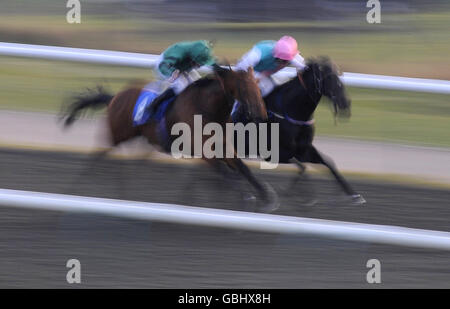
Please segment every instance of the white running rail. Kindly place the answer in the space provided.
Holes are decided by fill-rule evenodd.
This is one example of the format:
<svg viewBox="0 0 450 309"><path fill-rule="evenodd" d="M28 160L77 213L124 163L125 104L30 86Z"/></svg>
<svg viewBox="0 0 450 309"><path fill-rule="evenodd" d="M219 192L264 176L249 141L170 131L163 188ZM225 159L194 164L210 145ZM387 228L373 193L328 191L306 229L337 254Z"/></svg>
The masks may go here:
<svg viewBox="0 0 450 309"><path fill-rule="evenodd" d="M335 221L254 213L166 204L140 202L76 196L35 192L0 189L0 205L7 207L14 207L69 212L87 212L133 219L197 225L273 233L304 234L345 240L426 248L431 249L450 250L450 232L445 232L399 227Z"/></svg>
<svg viewBox="0 0 450 309"><path fill-rule="evenodd" d="M103 64L131 66L136 67L149 68L154 65L157 55L100 50L61 47L10 43L4 43L0 42L0 55L40 58L56 60L87 62ZM441 80L410 78L390 76L353 73L344 73L342 78L344 83L349 86L388 89L408 91L414 91L450 94L450 81ZM295 70L291 68L287 68L277 73L281 78L286 78L295 74Z"/></svg>

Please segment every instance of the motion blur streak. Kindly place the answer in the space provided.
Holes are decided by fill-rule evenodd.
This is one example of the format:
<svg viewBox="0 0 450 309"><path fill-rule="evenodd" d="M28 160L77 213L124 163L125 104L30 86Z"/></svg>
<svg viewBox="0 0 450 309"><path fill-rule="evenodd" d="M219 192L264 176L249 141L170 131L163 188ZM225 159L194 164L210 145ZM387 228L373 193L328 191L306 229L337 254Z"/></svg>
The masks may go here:
<svg viewBox="0 0 450 309"><path fill-rule="evenodd" d="M450 288L450 250L438 249L438 241L447 244L450 231L450 106L449 102L450 74L450 0L383 0L375 24L368 17L368 0L310 1L280 0L98 0L82 1L75 20L67 18L71 13L65 0L0 0L0 189L36 193L27 201L38 207L48 207L41 197L47 195L86 201L83 211L68 211L69 205L57 199L47 199L55 209L17 207L13 200L1 202L0 211L0 288L57 288L74 286L67 283L67 260L78 260L81 267L81 288L373 288ZM294 100L286 111L290 118L305 121L314 118L314 127L300 128L285 124L279 126L281 138L298 133L304 138L279 145L288 150L298 150L299 141L307 139L321 153L327 155L355 191L368 202L362 206L350 204L349 195L320 164L304 163L305 172L296 164L280 164L275 170L260 170L258 161L244 160L256 178L277 193L280 207L262 224L267 216L255 213L255 209L266 204L244 180L221 176L196 160L177 160L158 152L141 137L122 145L108 156L95 162L92 154L109 146L105 110L86 110L73 128L62 129L61 115L76 96L100 85L109 93L117 94L130 87L147 85L157 78L152 69L155 57L178 41L209 40L219 65L237 64L255 44L264 40L279 40L283 35L295 38L300 53L310 64L325 57L313 75L298 79L306 93L321 92L323 96L313 113L304 119ZM154 211L161 221L148 220L136 213L132 218L96 212L88 206L98 199L109 199L117 209ZM367 281L367 262L380 261L382 282L374 286ZM275 84L284 82L296 73L292 66L273 75ZM171 223L167 220L185 221L185 212L170 212L171 204L191 212L188 223ZM343 119L332 109L343 104L351 108ZM310 151L296 157L299 161L313 158ZM153 90L162 91L167 83L153 83ZM284 151L280 160L292 156L292 152ZM223 228L231 224L247 228ZM395 244L380 244L380 238ZM209 213L217 214L213 222ZM290 102L280 95L279 101Z"/></svg>

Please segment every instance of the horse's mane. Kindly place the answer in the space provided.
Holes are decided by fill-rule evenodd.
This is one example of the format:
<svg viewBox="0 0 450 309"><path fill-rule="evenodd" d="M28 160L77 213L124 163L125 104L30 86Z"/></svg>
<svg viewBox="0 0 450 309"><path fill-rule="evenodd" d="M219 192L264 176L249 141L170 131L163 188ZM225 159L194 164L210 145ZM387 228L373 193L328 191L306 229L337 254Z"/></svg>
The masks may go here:
<svg viewBox="0 0 450 309"><path fill-rule="evenodd" d="M306 65L310 67L313 66L318 66L321 71L326 75L331 74L341 75L341 73L339 69L336 64L333 63L328 56L320 56L316 58L312 57L307 59L306 61Z"/></svg>
<svg viewBox="0 0 450 309"><path fill-rule="evenodd" d="M316 67L320 70L326 75L331 74L341 75L339 68L332 62L328 56L320 56L318 57L311 57L306 59L305 63L308 67L303 74L308 74L311 70L312 67ZM281 84L275 87L273 93L278 93L279 91L283 91L290 87L297 87L298 78L299 77L295 76L291 78L286 82Z"/></svg>
<svg viewBox="0 0 450 309"><path fill-rule="evenodd" d="M204 88L208 87L214 82L218 80L214 77L215 76L209 75L199 79L192 83L189 87L193 87Z"/></svg>
<svg viewBox="0 0 450 309"><path fill-rule="evenodd" d="M216 74L221 75L226 74L226 73L231 71L231 69L229 70L221 67L217 65L213 65L213 67L214 73L212 73L204 77L197 80L190 85L189 84L189 88L191 87L204 88L209 87L212 83L217 81L217 78Z"/></svg>

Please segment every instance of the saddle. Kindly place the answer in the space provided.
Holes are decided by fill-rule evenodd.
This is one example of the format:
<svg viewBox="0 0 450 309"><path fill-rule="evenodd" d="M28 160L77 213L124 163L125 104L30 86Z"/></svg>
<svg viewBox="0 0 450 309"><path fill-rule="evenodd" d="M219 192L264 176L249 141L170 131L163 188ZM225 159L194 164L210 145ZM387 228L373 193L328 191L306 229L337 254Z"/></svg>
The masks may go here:
<svg viewBox="0 0 450 309"><path fill-rule="evenodd" d="M158 93L144 89L141 93L136 102L135 106L133 110L133 127L144 125L150 121L154 121L158 123L163 119L170 105L174 101L175 97L170 98L165 100L158 105L156 110L151 114L152 109L151 106L159 95Z"/></svg>
<svg viewBox="0 0 450 309"><path fill-rule="evenodd" d="M159 97L159 94L155 92L147 90L142 90L142 91L136 102L133 112L133 125L134 127L143 125L153 120L157 125L157 132L159 143L162 147L165 152L170 152L170 138L165 119L165 116L173 101L175 100L176 96L166 99L159 103L155 110L152 112L153 109L151 105L155 103L155 99Z"/></svg>

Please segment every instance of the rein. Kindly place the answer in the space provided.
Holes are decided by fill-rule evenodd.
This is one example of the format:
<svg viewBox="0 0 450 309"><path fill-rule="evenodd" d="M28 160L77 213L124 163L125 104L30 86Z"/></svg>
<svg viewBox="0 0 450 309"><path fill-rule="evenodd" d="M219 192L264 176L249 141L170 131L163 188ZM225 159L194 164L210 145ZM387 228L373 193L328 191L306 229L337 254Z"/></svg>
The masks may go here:
<svg viewBox="0 0 450 309"><path fill-rule="evenodd" d="M324 77L320 76L319 78L316 78L315 70L313 69L312 68L313 73L313 77L314 83L318 92L319 96L323 95L321 87L322 81L326 79L330 74ZM301 74L298 72L297 76L299 80L299 81L306 91L310 99L314 102L314 100L312 96L308 90ZM337 108L336 104L333 104L333 111L334 121L335 127L337 124Z"/></svg>
<svg viewBox="0 0 450 309"><path fill-rule="evenodd" d="M223 91L227 101L232 102L230 101L235 101L233 100L232 100L232 96L226 92L225 85L223 79L216 73L215 72L216 76L217 80L218 80Z"/></svg>
<svg viewBox="0 0 450 309"><path fill-rule="evenodd" d="M279 110L283 111L283 115L281 115L272 111L268 111L272 114L277 118L286 120L290 123L295 125L304 126L310 126L314 124L315 120L313 119L307 121L303 121L292 118L288 115L286 110L283 107L281 103L282 99L281 98L281 93L279 93L277 97L276 104ZM313 73L313 78L315 85L315 87L318 91L319 96L323 95L321 91L322 91L321 87L322 79L321 77L317 78L314 69L312 69ZM297 72L297 77L300 83L306 91L307 95L313 103L315 101L313 97L306 86L301 73Z"/></svg>
<svg viewBox="0 0 450 309"><path fill-rule="evenodd" d="M307 92L308 90L305 84L303 79L302 74L301 75L299 71L297 74L297 76L300 82L305 89Z"/></svg>
<svg viewBox="0 0 450 309"><path fill-rule="evenodd" d="M304 126L310 126L314 124L314 119L312 119L307 121L303 121L292 118L288 115L286 110L284 108L283 109L281 92L277 95L276 102L276 107L277 105L279 110L283 111L283 115L281 115L277 113L272 111L267 111L272 114L276 117L280 119L286 120L290 123L295 125Z"/></svg>
<svg viewBox="0 0 450 309"><path fill-rule="evenodd" d="M313 119L306 121L302 121L294 119L290 117L286 114L283 116L279 114L272 111L267 111L276 117L280 119L284 119L293 124L303 126L310 126L314 124L315 120Z"/></svg>
<svg viewBox="0 0 450 309"><path fill-rule="evenodd" d="M316 74L314 69L312 69L313 75L313 79L314 83L320 97L322 94L321 84L323 79L324 78L318 77L320 78L316 78ZM299 71L297 74L299 81L305 90L310 99L314 102L314 100L305 83L302 75Z"/></svg>
<svg viewBox="0 0 450 309"><path fill-rule="evenodd" d="M215 73L218 80L225 95L227 95L224 84L224 82L220 76L216 73Z"/></svg>

